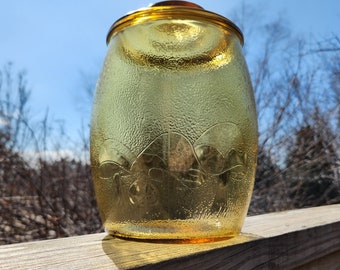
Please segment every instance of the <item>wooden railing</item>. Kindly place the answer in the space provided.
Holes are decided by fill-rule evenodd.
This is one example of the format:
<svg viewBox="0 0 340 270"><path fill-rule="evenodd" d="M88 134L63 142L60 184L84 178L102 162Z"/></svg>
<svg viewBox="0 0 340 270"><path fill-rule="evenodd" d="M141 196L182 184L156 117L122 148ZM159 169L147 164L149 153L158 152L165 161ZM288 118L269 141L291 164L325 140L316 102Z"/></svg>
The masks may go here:
<svg viewBox="0 0 340 270"><path fill-rule="evenodd" d="M130 241L113 238L103 233L58 239L0 246L0 269L107 269L248 269L340 269L340 204L267 214L257 216L247 217L242 233L237 237L228 240L202 244L171 244L151 243Z"/></svg>

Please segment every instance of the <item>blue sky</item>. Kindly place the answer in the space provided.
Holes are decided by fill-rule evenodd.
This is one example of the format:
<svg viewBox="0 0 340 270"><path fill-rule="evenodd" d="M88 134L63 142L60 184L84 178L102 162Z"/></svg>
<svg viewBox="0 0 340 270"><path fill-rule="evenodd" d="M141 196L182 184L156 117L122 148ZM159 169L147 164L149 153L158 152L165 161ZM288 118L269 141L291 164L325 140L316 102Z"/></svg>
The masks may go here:
<svg viewBox="0 0 340 270"><path fill-rule="evenodd" d="M109 0L98 0L94 1L84 0L30 0L13 0L9 1L1 0L0 9L0 67L9 61L13 62L16 69L23 69L27 70L28 85L32 91L31 100L32 114L38 118L44 114L47 108L53 119L60 119L65 121L66 132L74 136L79 129L81 121L89 122L91 103L87 101L84 92L85 80L93 81L95 76L99 73L107 48L105 42L107 31L113 22L128 12L148 5L155 2L150 0L119 1ZM244 0L243 4L257 6L264 16L268 18L285 17L296 34L317 37L326 37L333 33L340 36L340 0ZM194 2L208 10L222 14L232 20L236 9L243 2L235 0L198 0Z"/></svg>

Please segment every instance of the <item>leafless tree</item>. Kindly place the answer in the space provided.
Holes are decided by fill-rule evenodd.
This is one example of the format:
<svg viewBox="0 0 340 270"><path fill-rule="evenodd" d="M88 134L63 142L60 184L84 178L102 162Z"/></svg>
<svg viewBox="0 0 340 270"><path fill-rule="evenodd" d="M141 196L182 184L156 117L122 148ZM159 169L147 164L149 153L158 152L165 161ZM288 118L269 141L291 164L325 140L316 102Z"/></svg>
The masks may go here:
<svg viewBox="0 0 340 270"><path fill-rule="evenodd" d="M339 188L339 174L336 170L339 154L339 136L334 124L340 117L339 66L340 47L339 38L333 35L331 39L322 39L311 42L307 42L303 36L297 37L293 35L288 23L282 18L266 21L262 19L261 9L243 4L235 17L235 22L239 25L245 34L245 52L253 84L258 113L259 129L259 142L258 165L254 192L249 213L251 214L282 210L291 208L332 203L340 201L338 194ZM309 176L315 168L306 164L309 163L307 153L303 152L298 156L291 153L291 147L304 147L299 140L301 130L305 130L306 126L311 126L314 136L322 131L328 130L328 134L323 134L323 139L329 143L318 145L324 150L324 154L331 158L331 153L327 147L334 147L332 169L336 174L331 174L326 166L321 166L319 178L311 180ZM323 174L331 175L335 178L330 186L333 191L332 195L324 190L322 200L315 198L321 193L315 193L314 201L310 197L303 198L301 191L310 193L311 187L321 180ZM306 169L307 167L311 170L301 177L304 186L299 186L291 177L294 171L298 174L297 168ZM319 157L312 162L318 162L323 158ZM291 161L286 163L288 154Z"/></svg>
<svg viewBox="0 0 340 270"><path fill-rule="evenodd" d="M48 110L40 121L33 122L29 107L29 91L27 86L26 73L22 71L16 72L12 64L6 64L0 72L0 207L0 244L37 239L51 238L93 232L101 230L101 226L94 196L89 165L83 157L77 156L64 156L62 152L65 146L70 147L69 140L61 125L50 120ZM83 148L87 150L87 144L82 139ZM78 154L85 151L73 151Z"/></svg>

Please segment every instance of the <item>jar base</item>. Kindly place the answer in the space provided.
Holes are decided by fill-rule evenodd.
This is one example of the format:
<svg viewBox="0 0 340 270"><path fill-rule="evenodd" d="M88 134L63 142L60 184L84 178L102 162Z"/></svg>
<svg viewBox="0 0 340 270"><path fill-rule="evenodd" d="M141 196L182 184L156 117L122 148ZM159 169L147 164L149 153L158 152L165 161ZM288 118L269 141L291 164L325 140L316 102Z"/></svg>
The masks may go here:
<svg viewBox="0 0 340 270"><path fill-rule="evenodd" d="M121 235L120 233L116 232L110 233L109 231L109 234L113 237L119 238L125 240L135 241L138 242L156 243L165 244L197 244L214 242L228 240L236 236L236 235L214 238L199 238L185 239L181 239L173 238L175 239L167 238L162 238L158 239L150 238L139 238L134 236L130 237L129 236Z"/></svg>
<svg viewBox="0 0 340 270"><path fill-rule="evenodd" d="M106 232L111 235L119 238L137 241L160 243L205 243L226 240L234 237L239 234L240 230L225 226L224 228L218 220L214 223L198 220L170 220L157 220L155 221L150 221L138 223L117 223L105 224Z"/></svg>

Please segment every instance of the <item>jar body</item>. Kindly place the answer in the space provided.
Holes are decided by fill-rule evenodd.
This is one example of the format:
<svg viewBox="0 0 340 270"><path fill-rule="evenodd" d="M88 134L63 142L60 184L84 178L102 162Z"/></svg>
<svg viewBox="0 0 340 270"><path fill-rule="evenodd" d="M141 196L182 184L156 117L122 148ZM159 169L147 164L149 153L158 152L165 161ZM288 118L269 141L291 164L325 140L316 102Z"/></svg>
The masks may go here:
<svg viewBox="0 0 340 270"><path fill-rule="evenodd" d="M97 86L92 115L91 130L91 163L97 202L105 229L111 234L127 238L200 242L232 237L239 233L248 209L253 186L256 163L257 141L257 122L252 88L246 64L243 57L239 41L235 35L214 24L192 20L175 20L161 19L128 27L111 38L106 58Z"/></svg>

